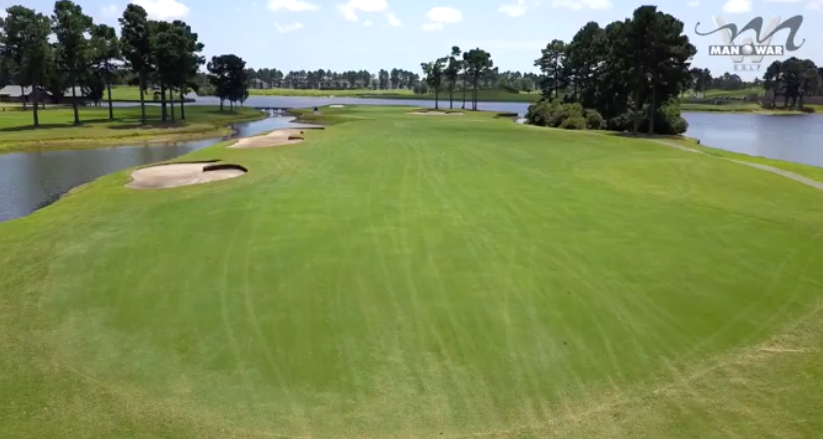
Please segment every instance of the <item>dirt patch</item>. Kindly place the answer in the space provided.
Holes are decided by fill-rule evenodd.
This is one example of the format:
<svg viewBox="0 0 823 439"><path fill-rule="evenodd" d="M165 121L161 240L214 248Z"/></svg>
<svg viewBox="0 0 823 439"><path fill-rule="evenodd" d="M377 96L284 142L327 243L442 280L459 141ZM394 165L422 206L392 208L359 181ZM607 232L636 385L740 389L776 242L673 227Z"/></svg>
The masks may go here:
<svg viewBox="0 0 823 439"><path fill-rule="evenodd" d="M132 181L125 185L128 187L138 189L157 189L193 185L239 177L248 172L247 168L237 165L210 161L206 162L174 163L148 167L136 170L131 173Z"/></svg>
<svg viewBox="0 0 823 439"><path fill-rule="evenodd" d="M244 138L239 140L233 144L228 146L228 148L236 148L240 149L253 148L261 148L296 144L304 141L303 130L287 129L285 130L277 130L264 135Z"/></svg>
<svg viewBox="0 0 823 439"><path fill-rule="evenodd" d="M461 112L456 112L436 111L418 111L414 112L406 113L412 115L429 116L461 116L464 114Z"/></svg>

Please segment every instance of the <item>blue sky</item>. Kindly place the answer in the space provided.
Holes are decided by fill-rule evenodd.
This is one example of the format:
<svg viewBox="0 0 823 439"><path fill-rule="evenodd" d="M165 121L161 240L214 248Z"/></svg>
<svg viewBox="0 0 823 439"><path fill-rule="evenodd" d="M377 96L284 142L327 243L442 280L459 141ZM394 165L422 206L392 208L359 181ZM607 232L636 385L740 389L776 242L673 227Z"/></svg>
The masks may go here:
<svg viewBox="0 0 823 439"><path fill-rule="evenodd" d="M481 47L491 52L496 65L503 70L535 71L533 62L547 42L556 37L568 41L581 26L592 20L604 24L626 17L644 2L624 0L234 0L230 1L198 0L134 0L146 8L155 19L181 18L191 25L205 44L207 56L224 53L235 53L244 58L250 67L275 67L282 70L315 69L320 68L338 70L358 69L403 68L417 72L422 61L445 55L454 44L467 48ZM715 29L713 16L720 15L728 22L742 26L755 16L787 18L800 13L806 18L796 41L807 40L801 49L789 54L823 63L823 43L818 25L823 19L823 0L668 0L659 8L683 20L688 34L699 51L693 64L711 69L715 74L734 70L731 59L707 56L707 45L721 43L719 34L704 37L694 34L695 24L701 22L701 31ZM116 0L80 0L79 4L98 21L115 25L127 2ZM50 12L54 2L47 0L27 0L20 3L43 12ZM788 33L784 31L774 37L772 44L783 44ZM8 0L0 0L3 9L15 3ZM758 74L738 72L750 79Z"/></svg>

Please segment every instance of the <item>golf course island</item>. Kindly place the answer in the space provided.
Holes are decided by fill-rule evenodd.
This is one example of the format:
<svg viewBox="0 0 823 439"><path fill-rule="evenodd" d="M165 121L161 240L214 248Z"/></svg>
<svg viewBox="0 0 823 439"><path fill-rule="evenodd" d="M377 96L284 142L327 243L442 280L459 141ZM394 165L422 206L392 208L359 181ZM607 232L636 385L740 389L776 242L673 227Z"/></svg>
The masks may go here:
<svg viewBox="0 0 823 439"><path fill-rule="evenodd" d="M22 218L0 223L0 436L11 438L660 438L809 438L823 432L823 319L823 192L797 181L719 157L675 149L656 140L622 136L602 131L572 131L516 124L493 113L467 112L461 117L418 117L407 107L350 106L303 112L303 120L326 125L326 130L305 130L298 144L282 133L223 142L165 162L203 167L223 163L246 171L241 177L185 186L138 190L128 187L138 169L125 169L80 186L55 203Z"/></svg>

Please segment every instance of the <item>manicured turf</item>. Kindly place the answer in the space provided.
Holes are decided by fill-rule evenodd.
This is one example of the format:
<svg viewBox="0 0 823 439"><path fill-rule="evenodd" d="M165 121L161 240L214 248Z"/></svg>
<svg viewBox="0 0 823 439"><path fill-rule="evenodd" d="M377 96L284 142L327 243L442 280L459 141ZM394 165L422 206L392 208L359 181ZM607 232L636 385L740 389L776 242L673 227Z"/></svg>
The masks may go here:
<svg viewBox="0 0 823 439"><path fill-rule="evenodd" d="M147 106L148 124L144 126L140 124L140 107L114 108L116 121L108 121L108 107L84 107L80 109L81 127L74 126L73 109L53 106L39 112L41 126L36 129L32 126L32 113L30 108L23 112L21 108L8 109L0 114L0 152L18 150L78 148L85 148L122 143L151 140L170 140L217 136L229 133L228 125L232 123L254 120L265 116L252 108L239 107L233 112L228 111L220 112L219 107L190 105L185 107L186 121L180 121L163 123L160 119L160 108L156 106ZM179 119L179 106L175 106L176 115Z"/></svg>
<svg viewBox="0 0 823 439"><path fill-rule="evenodd" d="M240 150L213 146L179 160L221 159L250 169L244 177L206 185L148 192L126 189L127 171L107 176L28 217L0 224L0 408L3 438L469 438L812 438L823 433L823 323L823 199L820 192L791 180L716 158L666 148L650 141L522 126L484 114L445 117L405 115L406 108L353 107L338 111L323 109L327 120L348 121L324 131L307 131L305 143L272 149Z"/></svg>
<svg viewBox="0 0 823 439"><path fill-rule="evenodd" d="M478 101L495 102L536 102L541 99L541 94L537 92L531 93L514 93L504 90L478 90ZM371 96L367 95L361 96L365 98L403 99L420 100L435 100L434 93L424 95L416 94L404 94L394 95L388 94ZM456 109L462 106L463 95L462 89L454 92L454 100ZM441 91L439 98L442 106L444 102L448 107L449 96L447 91ZM472 92L467 93L467 107L471 100Z"/></svg>

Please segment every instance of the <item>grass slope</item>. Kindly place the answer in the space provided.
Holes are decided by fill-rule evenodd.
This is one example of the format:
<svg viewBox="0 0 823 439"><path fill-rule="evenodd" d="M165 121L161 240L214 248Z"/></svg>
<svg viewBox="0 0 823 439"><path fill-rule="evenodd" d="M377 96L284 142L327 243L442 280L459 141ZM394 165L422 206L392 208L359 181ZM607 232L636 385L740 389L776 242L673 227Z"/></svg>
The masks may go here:
<svg viewBox="0 0 823 439"><path fill-rule="evenodd" d="M160 108L156 106L147 106L148 124L144 126L140 124L140 107L114 108L116 121L108 121L108 107L85 107L80 109L81 126L73 126L73 112L72 108L52 107L39 113L41 127L35 129L32 125L32 117L31 110L23 111L19 107L0 113L0 152L21 150L46 149L86 148L150 140L170 140L200 138L217 136L229 133L228 124L258 119L265 116L255 109L240 107L234 112L220 112L218 107L190 105L185 107L186 121L162 123L160 119ZM179 118L179 106L174 109Z"/></svg>
<svg viewBox="0 0 823 439"><path fill-rule="evenodd" d="M304 144L273 149L231 150L215 145L179 160L221 159L248 167L244 177L201 186L155 191L127 190L127 171L101 178L29 217L0 224L0 382L3 437L142 438L400 437L575 438L800 438L821 437L823 396L823 297L823 200L817 191L790 180L713 157L687 153L642 140L522 126L484 114L444 117L404 115L408 109L358 107L325 111L326 120L343 122L325 131L308 131Z"/></svg>
<svg viewBox="0 0 823 439"><path fill-rule="evenodd" d="M249 89L250 96L299 96L322 97L334 96L339 97L359 97L365 95L371 95L379 97L386 95L412 95L412 91L407 89L387 90L357 89L329 90L305 89L294 89L277 88L273 89Z"/></svg>

